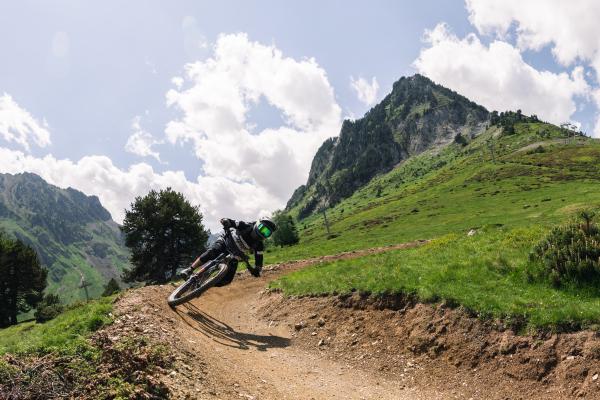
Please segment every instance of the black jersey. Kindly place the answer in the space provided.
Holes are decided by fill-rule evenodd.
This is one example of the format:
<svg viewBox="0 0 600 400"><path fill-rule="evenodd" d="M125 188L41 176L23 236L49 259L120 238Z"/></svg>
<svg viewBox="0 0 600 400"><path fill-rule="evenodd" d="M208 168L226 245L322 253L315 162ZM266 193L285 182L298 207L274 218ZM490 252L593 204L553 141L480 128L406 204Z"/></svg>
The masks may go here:
<svg viewBox="0 0 600 400"><path fill-rule="evenodd" d="M255 259L255 265L261 269L263 265L263 258L264 244L262 240L256 237L253 232L255 222L236 221L232 219L225 218L220 221L226 229L234 228L242 243L238 243L237 246L242 252L248 253L253 252Z"/></svg>

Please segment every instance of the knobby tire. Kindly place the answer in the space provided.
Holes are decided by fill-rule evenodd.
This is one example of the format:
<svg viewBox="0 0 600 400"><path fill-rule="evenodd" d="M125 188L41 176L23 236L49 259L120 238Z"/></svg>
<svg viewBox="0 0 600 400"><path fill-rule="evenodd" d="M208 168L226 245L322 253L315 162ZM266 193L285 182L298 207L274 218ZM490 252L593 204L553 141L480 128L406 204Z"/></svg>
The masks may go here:
<svg viewBox="0 0 600 400"><path fill-rule="evenodd" d="M168 299L168 304L173 307L187 302L201 295L205 291L220 282L226 274L228 267L227 263L219 263L218 265L219 271L213 276L201 282L197 287L186 293L194 284L197 284L197 279L204 279L200 276L194 275L182 284L171 293Z"/></svg>

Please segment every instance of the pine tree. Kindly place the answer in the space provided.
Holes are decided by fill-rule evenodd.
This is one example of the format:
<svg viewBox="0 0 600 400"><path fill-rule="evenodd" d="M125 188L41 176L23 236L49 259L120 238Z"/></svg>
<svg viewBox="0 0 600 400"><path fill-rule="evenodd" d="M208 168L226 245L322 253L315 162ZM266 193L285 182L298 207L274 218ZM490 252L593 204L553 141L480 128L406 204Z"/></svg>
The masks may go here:
<svg viewBox="0 0 600 400"><path fill-rule="evenodd" d="M59 296L55 294L47 294L42 300L36 307L36 311L34 315L37 322L42 323L50 320L54 318L60 314L64 309L63 305L61 304Z"/></svg>
<svg viewBox="0 0 600 400"><path fill-rule="evenodd" d="M16 324L18 314L30 311L43 297L43 292L47 284L47 270L41 267L38 257L33 249L19 240L13 240L4 234L0 233L0 327L5 327Z"/></svg>
<svg viewBox="0 0 600 400"><path fill-rule="evenodd" d="M193 206L186 200L182 194L168 188L157 192L153 190L143 197L137 197L131 206L131 210L126 210L124 222L121 229L125 236L125 244L132 251L130 260L133 267L124 276L125 281L145 281L162 283L166 281L169 276L175 276L177 269L182 266L188 264L200 253L204 250L208 236L202 224L203 217L197 206Z"/></svg>
<svg viewBox="0 0 600 400"><path fill-rule="evenodd" d="M297 244L299 241L299 237L296 226L293 219L290 215L280 212L276 212L273 218L278 227L278 229L274 232L273 237L273 242L275 245L282 246Z"/></svg>

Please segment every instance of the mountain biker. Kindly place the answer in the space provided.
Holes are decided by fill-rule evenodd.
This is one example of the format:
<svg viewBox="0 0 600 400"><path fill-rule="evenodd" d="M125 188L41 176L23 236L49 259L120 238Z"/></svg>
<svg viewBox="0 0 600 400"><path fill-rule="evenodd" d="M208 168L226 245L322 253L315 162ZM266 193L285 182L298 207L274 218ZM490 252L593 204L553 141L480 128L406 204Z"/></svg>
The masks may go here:
<svg viewBox="0 0 600 400"><path fill-rule="evenodd" d="M228 218L224 218L219 221L223 225L224 231L215 242L201 255L194 261L190 267L183 270L180 274L187 279L197 267L204 264L209 261L214 259L223 253L233 250L235 256L239 256L245 258L247 254L254 252L255 266L253 267L247 262L249 272L255 277L259 277L263 266L263 262L264 240L268 239L277 228L276 224L270 219L265 217L253 222L236 221ZM227 273L217 286L223 286L231 283L235 275L237 268L237 259L230 263ZM232 234L226 235L225 230Z"/></svg>

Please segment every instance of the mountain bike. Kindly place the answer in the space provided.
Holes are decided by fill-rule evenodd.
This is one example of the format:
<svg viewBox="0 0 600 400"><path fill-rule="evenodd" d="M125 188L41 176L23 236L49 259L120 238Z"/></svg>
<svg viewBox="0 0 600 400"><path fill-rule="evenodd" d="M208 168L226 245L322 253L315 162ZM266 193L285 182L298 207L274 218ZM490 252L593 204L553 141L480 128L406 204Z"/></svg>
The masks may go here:
<svg viewBox="0 0 600 400"><path fill-rule="evenodd" d="M225 276L229 267L233 267L233 263L239 261L244 261L249 267L248 257L241 253L233 247L233 243L231 239L231 233L225 230L225 240L227 251L201 266L198 271L194 273L171 293L167 300L168 304L173 307L187 302L198 297L208 289L218 284Z"/></svg>

